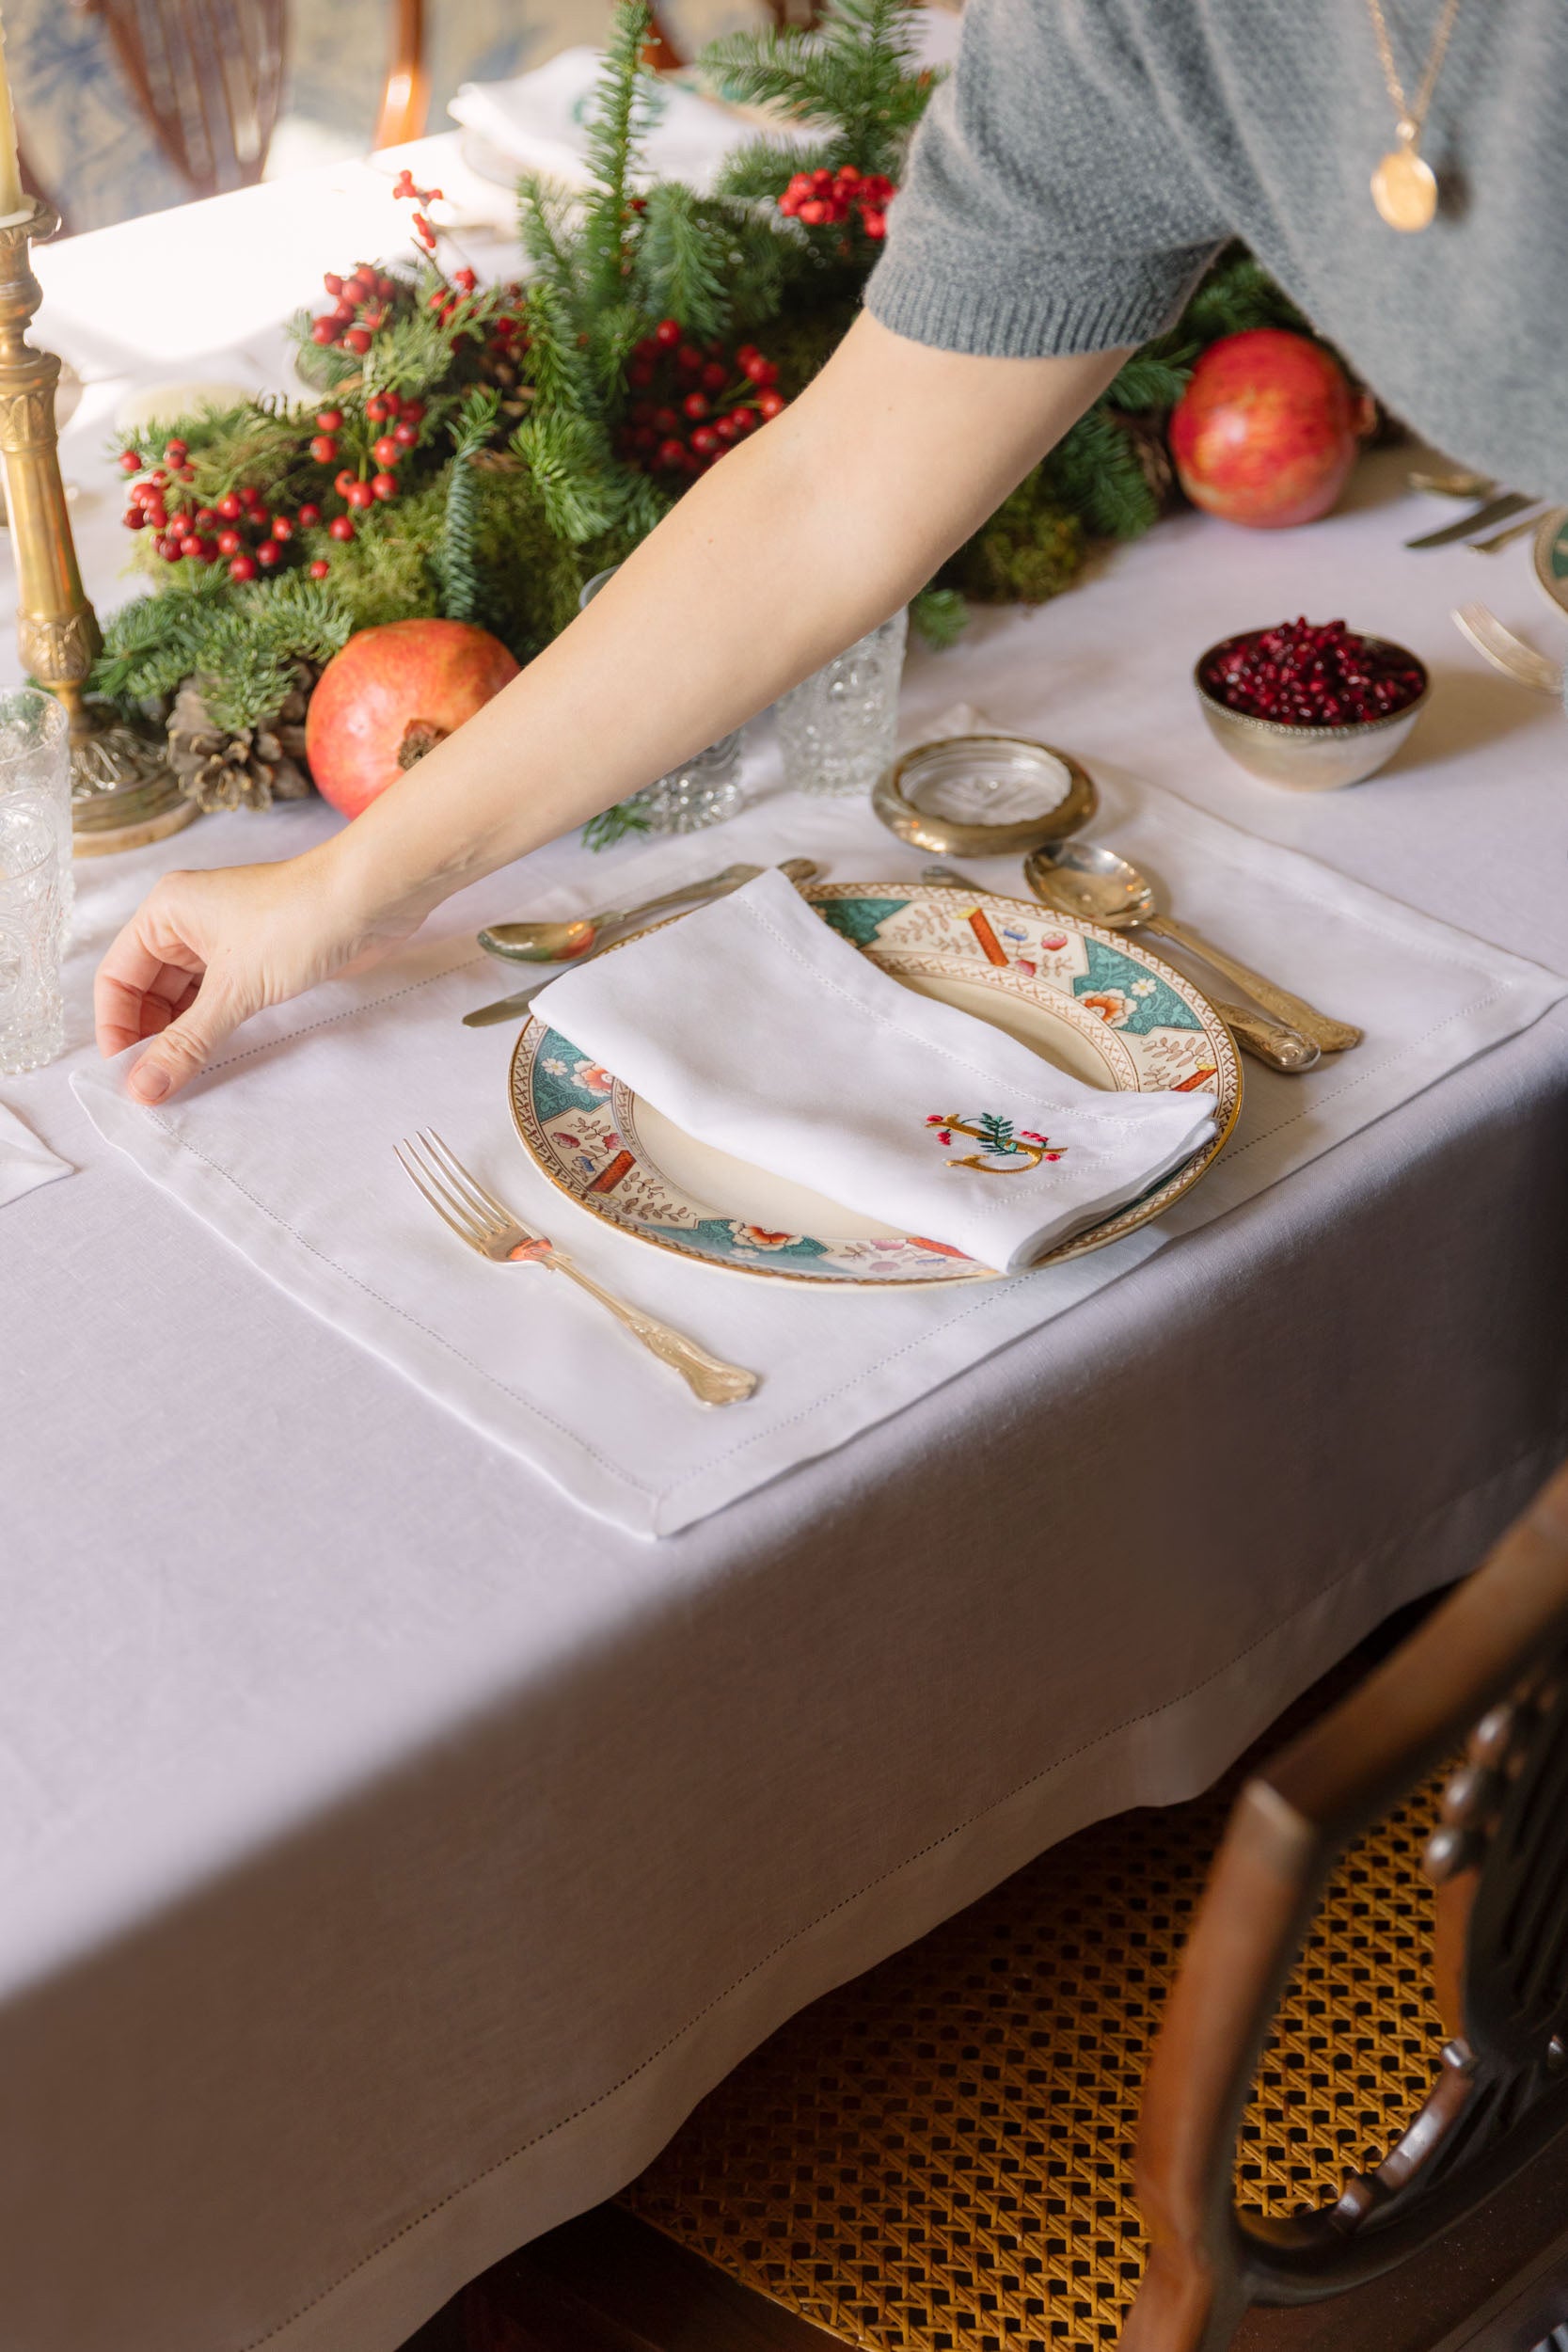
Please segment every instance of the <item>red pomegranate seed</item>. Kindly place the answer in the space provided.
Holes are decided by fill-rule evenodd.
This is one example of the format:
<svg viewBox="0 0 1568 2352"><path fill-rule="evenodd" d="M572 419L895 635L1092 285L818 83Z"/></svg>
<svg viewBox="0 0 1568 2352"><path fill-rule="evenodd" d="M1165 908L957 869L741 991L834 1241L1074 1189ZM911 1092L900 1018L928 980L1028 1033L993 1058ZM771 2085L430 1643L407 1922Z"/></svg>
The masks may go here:
<svg viewBox="0 0 1568 2352"><path fill-rule="evenodd" d="M1343 726L1386 718L1418 698L1425 683L1422 672L1386 646L1351 632L1342 620L1312 625L1303 617L1226 641L1206 664L1202 679L1205 689L1228 708L1280 723L1314 726Z"/></svg>

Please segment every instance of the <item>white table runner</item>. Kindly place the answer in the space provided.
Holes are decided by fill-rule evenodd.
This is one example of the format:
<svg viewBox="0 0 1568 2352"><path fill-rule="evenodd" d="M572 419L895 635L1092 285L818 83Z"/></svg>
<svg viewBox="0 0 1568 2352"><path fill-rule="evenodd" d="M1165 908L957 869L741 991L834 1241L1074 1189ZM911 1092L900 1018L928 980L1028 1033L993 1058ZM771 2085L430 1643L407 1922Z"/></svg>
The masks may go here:
<svg viewBox="0 0 1568 2352"><path fill-rule="evenodd" d="M1233 950L1368 1031L1363 1046L1293 1080L1247 1063L1241 1125L1210 1176L1165 1218L1088 1257L1006 1281L891 1293L821 1292L685 1263L604 1228L545 1183L514 1137L505 1092L515 1029L464 1030L459 1014L506 987L506 973L463 935L418 944L388 965L259 1017L192 1092L152 1114L123 1099L124 1062L78 1074L76 1088L99 1128L281 1287L546 1476L589 1511L643 1535L666 1535L850 1438L1006 1343L1071 1308L1174 1239L1276 1182L1475 1054L1528 1025L1568 990L1568 981L1415 913L1298 854L1237 831L1162 791L1102 778L1104 809L1095 830L1149 870L1183 914ZM464 1249L414 1195L392 1156L397 1139L435 1125L487 1184L612 1286L764 1377L753 1400L721 1411L703 1408L571 1286L534 1268L495 1268ZM733 858L816 853L835 881L914 878L922 858L883 833L864 808L774 794L709 839L665 842L614 866L613 897L628 898ZM466 899L492 919L515 912L515 881L502 874ZM974 868L989 888L1017 889L1015 862Z"/></svg>

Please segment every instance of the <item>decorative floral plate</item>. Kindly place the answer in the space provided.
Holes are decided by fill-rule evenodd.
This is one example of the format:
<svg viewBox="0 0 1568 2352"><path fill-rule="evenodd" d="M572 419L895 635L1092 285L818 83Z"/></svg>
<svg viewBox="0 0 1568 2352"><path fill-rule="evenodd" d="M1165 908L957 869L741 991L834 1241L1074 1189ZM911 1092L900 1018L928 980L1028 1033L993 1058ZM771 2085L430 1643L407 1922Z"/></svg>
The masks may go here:
<svg viewBox="0 0 1568 2352"><path fill-rule="evenodd" d="M1241 1104L1241 1073L1230 1032L1199 990L1134 941L1015 898L923 883L817 883L803 893L827 920L883 971L917 991L989 1019L1085 1082L1117 1090L1201 1089L1216 1096L1216 1136L1141 1198L1046 1253L1043 1265L1101 1247L1159 1215L1200 1179L1228 1137ZM878 1285L997 1278L942 1241L900 1232L691 1138L536 1017L523 1027L511 1063L511 1105L521 1140L545 1175L583 1208L641 1241L726 1269L816 1281Z"/></svg>
<svg viewBox="0 0 1568 2352"><path fill-rule="evenodd" d="M1568 508L1559 508L1551 511L1541 519L1532 541L1536 576L1548 596L1560 612L1568 614Z"/></svg>

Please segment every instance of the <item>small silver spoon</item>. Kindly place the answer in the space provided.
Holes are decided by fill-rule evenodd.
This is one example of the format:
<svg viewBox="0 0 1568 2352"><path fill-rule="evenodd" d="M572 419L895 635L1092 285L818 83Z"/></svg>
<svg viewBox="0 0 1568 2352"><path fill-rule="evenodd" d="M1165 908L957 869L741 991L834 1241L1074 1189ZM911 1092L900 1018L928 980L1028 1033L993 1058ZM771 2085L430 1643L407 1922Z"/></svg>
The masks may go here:
<svg viewBox="0 0 1568 2352"><path fill-rule="evenodd" d="M1235 1036L1237 1042L1262 1063L1289 1074L1301 1074L1321 1060L1321 1049L1297 1031L1253 1007L1241 1006L1212 995L1210 1001ZM930 863L922 868L922 879L928 882L951 883L978 890L983 887L950 866Z"/></svg>
<svg viewBox="0 0 1568 2352"><path fill-rule="evenodd" d="M464 1025L478 1027L496 1025L527 1009L532 998L552 983L557 976L549 973L510 995L482 1007L462 1016ZM816 861L799 858L782 862L778 869L798 888L815 880L821 869ZM709 886L707 897L721 896L764 869L740 867L730 869L733 879L724 882L722 891ZM575 960L584 963L618 943L601 939ZM685 900L690 894L673 894L671 901L653 901L655 906Z"/></svg>
<svg viewBox="0 0 1568 2352"><path fill-rule="evenodd" d="M549 963L577 960L592 948L597 935L607 928L723 893L755 878L764 868L753 864L736 864L714 875L625 910L606 910L591 915L558 921L516 921L487 927L478 933L478 944L489 953L511 962Z"/></svg>
<svg viewBox="0 0 1568 2352"><path fill-rule="evenodd" d="M1070 839L1036 849L1024 861L1024 876L1036 897L1061 911L1114 930L1148 930L1186 947L1252 996L1264 1009L1323 1052L1349 1050L1362 1041L1363 1030L1323 1014L1306 1001L1215 946L1190 927L1161 911L1150 882L1130 863L1101 845Z"/></svg>

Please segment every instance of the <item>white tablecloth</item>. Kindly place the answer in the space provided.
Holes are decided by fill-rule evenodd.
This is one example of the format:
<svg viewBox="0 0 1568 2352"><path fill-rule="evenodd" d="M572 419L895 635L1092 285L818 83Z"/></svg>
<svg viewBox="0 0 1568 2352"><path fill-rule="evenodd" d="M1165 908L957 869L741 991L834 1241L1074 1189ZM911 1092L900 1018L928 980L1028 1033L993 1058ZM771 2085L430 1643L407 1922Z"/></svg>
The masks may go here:
<svg viewBox="0 0 1568 2352"><path fill-rule="evenodd" d="M1053 1838L1126 1803L1177 1799L1205 1781L1316 1672L1396 1603L1459 1570L1562 1449L1568 1264L1568 1020L1561 1007L1310 1165L838 1451L655 1548L594 1522L268 1284L98 1138L68 1091L70 1061L0 1093L78 1171L0 1212L0 2340L29 2352L388 2352L470 2272L632 2174L703 2090L792 2008L927 1927ZM1385 461L1346 515L1304 532L1249 536L1195 517L1169 524L1037 616L983 615L962 652L911 660L909 708L930 716L959 695L1075 750L1119 791L1145 776L1497 945L1568 973L1567 737L1560 711L1482 671L1445 618L1479 583L1507 620L1563 645L1520 560L1399 551L1428 505L1386 503L1398 469ZM1362 791L1298 802L1253 784L1212 750L1189 701L1192 653L1228 628L1302 610L1399 634L1432 660L1438 691L1413 755ZM158 866L284 853L328 820L310 809L208 820L162 850L80 870L87 922L132 902ZM188 301L171 253L175 221L116 251L140 278L150 337ZM558 844L515 877L518 906L578 882L583 852ZM357 248L323 209L301 279Z"/></svg>

